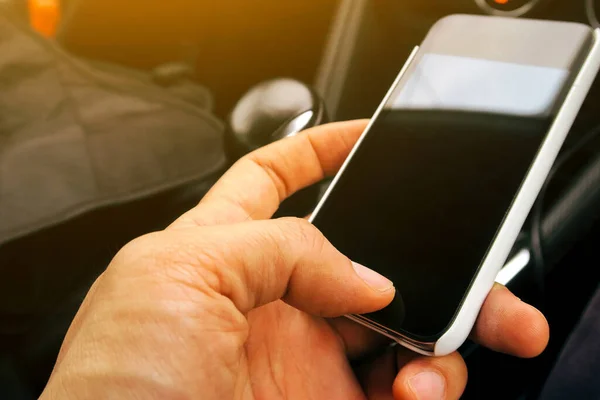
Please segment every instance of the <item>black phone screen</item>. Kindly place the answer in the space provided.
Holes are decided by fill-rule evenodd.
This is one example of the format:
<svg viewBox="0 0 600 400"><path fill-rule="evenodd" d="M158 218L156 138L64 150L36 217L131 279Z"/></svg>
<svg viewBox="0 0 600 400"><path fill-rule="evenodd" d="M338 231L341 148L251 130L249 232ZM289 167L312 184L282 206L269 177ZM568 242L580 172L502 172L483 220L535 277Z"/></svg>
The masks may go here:
<svg viewBox="0 0 600 400"><path fill-rule="evenodd" d="M393 281L396 288L396 297L389 307L366 317L392 330L419 340L437 340L451 323L545 137L570 77L566 70L436 54L426 54L420 58L415 69L399 83L312 221L337 248L351 259L379 272Z"/></svg>

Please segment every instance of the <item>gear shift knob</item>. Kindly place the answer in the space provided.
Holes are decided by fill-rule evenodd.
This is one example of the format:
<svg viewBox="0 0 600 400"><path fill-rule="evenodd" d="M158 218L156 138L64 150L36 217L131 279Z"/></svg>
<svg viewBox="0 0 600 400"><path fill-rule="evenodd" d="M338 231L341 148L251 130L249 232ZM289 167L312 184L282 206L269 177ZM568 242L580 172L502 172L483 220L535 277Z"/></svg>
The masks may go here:
<svg viewBox="0 0 600 400"><path fill-rule="evenodd" d="M225 137L225 147L230 161L233 162L250 152L281 139L295 135L309 128L329 122L328 121L324 103L318 94L309 87L301 82L291 79L276 79L261 83L253 87L241 98L228 118ZM317 202L322 191L322 185L318 184L301 191L282 203L276 217L287 216L303 217L312 211Z"/></svg>
<svg viewBox="0 0 600 400"><path fill-rule="evenodd" d="M226 147L229 158L233 161L254 150L286 137L295 135L304 130L327 122L327 117L322 99L313 90L303 83L292 79L276 79L261 83L253 87L241 98L228 118L226 136Z"/></svg>

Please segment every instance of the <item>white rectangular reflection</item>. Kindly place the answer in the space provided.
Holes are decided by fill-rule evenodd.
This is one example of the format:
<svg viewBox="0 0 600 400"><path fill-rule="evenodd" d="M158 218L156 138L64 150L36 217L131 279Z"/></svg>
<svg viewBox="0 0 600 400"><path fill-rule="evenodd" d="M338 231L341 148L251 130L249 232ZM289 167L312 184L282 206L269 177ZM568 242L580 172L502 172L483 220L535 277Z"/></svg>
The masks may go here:
<svg viewBox="0 0 600 400"><path fill-rule="evenodd" d="M531 255L529 250L524 249L519 252L511 259L507 262L503 269L497 274L496 282L506 286L508 284L528 265L531 259Z"/></svg>
<svg viewBox="0 0 600 400"><path fill-rule="evenodd" d="M399 92L394 94L389 107L393 109L423 109L486 112L519 116L528 116L541 117L549 114L568 75L568 71L561 69L511 63L464 57L435 54L425 54L405 84L398 88Z"/></svg>

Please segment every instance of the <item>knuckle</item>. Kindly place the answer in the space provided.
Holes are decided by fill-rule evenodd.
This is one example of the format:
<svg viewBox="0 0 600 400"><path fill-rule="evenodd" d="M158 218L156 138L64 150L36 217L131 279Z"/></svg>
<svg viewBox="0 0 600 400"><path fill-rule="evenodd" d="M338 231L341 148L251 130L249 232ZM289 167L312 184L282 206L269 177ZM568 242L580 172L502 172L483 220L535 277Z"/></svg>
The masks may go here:
<svg viewBox="0 0 600 400"><path fill-rule="evenodd" d="M121 248L114 258L113 260L113 264L124 265L132 265L137 264L140 260L152 258L154 253L159 247L155 246L154 244L157 240L158 233L150 233L134 239Z"/></svg>
<svg viewBox="0 0 600 400"><path fill-rule="evenodd" d="M306 220L302 218L292 217L285 217L280 219L280 222L290 228L296 230L312 230L315 228L314 227L311 223Z"/></svg>
<svg viewBox="0 0 600 400"><path fill-rule="evenodd" d="M321 251L326 245L327 241L323 235L313 224L302 218L284 218L282 221L287 229L288 237L291 237L295 242L311 250Z"/></svg>
<svg viewBox="0 0 600 400"><path fill-rule="evenodd" d="M208 290L219 292L222 286L225 257L223 247L191 231L188 235L183 235L171 238L168 243L159 243L153 257L154 264L158 267L155 272L160 274L168 279L194 288L198 290Z"/></svg>
<svg viewBox="0 0 600 400"><path fill-rule="evenodd" d="M309 238L314 235L316 229L307 221L303 219L291 217L287 217L280 220L280 221L286 235L291 238L297 240L305 240Z"/></svg>
<svg viewBox="0 0 600 400"><path fill-rule="evenodd" d="M120 273L126 273L138 275L154 276L161 281L165 279L171 282L176 281L180 283L185 283L190 286L208 286L218 289L221 278L218 265L222 264L223 255L218 246L211 245L209 241L201 240L195 235L194 240L188 240L187 235L170 235L164 232L158 232L145 235L135 239L130 242L120 250L111 263L111 269L118 269Z"/></svg>

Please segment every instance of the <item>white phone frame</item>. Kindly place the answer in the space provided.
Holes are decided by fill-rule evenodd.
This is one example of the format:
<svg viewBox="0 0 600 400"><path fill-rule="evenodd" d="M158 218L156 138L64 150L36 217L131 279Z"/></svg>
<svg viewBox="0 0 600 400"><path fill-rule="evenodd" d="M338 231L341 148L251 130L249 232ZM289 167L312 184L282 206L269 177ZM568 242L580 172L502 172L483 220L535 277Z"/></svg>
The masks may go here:
<svg viewBox="0 0 600 400"><path fill-rule="evenodd" d="M593 31L593 42L590 50L551 126L536 158L533 163L470 288L461 307L450 326L436 342L430 343L420 342L402 335L359 315L348 315L347 317L394 340L399 344L422 355L433 356L444 356L456 351L467 339L474 325L479 312L497 277L508 257L547 177L579 112L600 68L600 28ZM312 224L332 192L358 149L367 135L417 54L421 46L416 46L369 123L312 214L309 220Z"/></svg>

